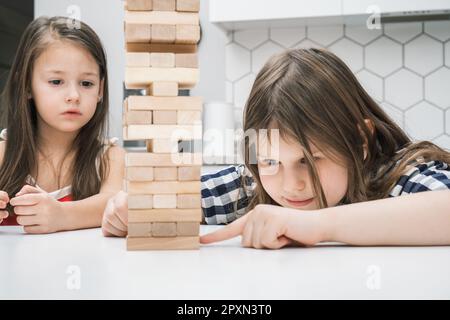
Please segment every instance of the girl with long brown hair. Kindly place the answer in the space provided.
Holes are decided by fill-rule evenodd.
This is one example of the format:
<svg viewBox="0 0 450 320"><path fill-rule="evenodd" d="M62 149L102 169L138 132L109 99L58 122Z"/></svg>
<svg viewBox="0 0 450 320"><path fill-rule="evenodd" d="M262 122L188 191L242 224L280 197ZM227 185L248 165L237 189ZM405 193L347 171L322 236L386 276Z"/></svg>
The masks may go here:
<svg viewBox="0 0 450 320"><path fill-rule="evenodd" d="M230 170L239 180L220 174L203 177L202 201L207 222L230 222L238 217L239 209L245 214L227 227L201 238L203 243L210 243L241 235L243 246L259 248L279 248L290 244L311 245L324 241L334 241L357 245L450 245L450 153L427 141L413 142L386 114L366 92L346 65L331 52L317 49L296 49L286 51L271 58L257 75L244 111L244 131L256 131L258 144L252 144L250 139L245 141L245 168ZM221 210L220 199L226 199L233 189L244 188L249 184L241 180L250 176L253 182L249 191L237 194L240 201L245 200L245 206L235 207L231 210ZM230 185L230 180L238 183L224 191L225 180ZM214 188L208 187L214 179ZM275 140L269 132L275 132Z"/></svg>
<svg viewBox="0 0 450 320"><path fill-rule="evenodd" d="M22 225L27 233L47 233L100 226L107 199L121 189L124 163L124 150L106 139L108 108L108 82L106 56L100 40L94 31L80 20L75 25L71 19L60 17L42 17L35 20L26 28L19 45L3 95L3 114L6 118L7 129L1 135L4 141L0 142L0 221L4 225Z"/></svg>

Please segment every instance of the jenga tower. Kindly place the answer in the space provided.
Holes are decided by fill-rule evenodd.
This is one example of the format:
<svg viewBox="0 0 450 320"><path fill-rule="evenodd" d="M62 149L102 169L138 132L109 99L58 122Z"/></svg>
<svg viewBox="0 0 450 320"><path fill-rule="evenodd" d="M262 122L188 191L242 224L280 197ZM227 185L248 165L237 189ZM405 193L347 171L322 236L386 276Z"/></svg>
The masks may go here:
<svg viewBox="0 0 450 320"><path fill-rule="evenodd" d="M126 89L146 89L147 96L129 96L124 100L123 125L123 140L146 140L146 148L140 152L128 152L126 158L126 189L129 195L128 206L128 227L127 250L178 249L199 249L199 226L201 219L200 178L202 155L191 150L188 154L179 148L179 143L202 139L201 119L202 103L201 97L179 96L179 89L189 89L197 84L199 76L197 56L197 45L200 37L199 14L199 0L127 0L125 13L126 70L125 77Z"/></svg>

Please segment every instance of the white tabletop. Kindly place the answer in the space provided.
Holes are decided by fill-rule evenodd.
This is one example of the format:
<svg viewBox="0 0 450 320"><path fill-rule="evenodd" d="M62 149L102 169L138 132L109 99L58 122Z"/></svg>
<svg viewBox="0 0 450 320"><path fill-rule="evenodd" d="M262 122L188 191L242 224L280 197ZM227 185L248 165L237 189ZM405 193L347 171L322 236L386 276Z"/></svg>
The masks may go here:
<svg viewBox="0 0 450 320"><path fill-rule="evenodd" d="M450 298L450 247L353 247L338 245L322 245L311 248L288 248L274 251L241 248L239 238L202 247L193 251L125 251L125 239L103 237L99 228L46 235L25 235L20 227L0 227L0 299L247 299L300 299L335 298L339 299ZM221 227L213 226L201 226L201 234Z"/></svg>

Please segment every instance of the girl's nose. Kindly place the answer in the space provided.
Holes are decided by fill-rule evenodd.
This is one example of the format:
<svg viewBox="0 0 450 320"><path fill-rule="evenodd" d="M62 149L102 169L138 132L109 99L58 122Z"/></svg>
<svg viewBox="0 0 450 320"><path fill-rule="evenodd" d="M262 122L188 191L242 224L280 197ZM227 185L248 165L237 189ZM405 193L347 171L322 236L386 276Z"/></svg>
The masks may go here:
<svg viewBox="0 0 450 320"><path fill-rule="evenodd" d="M67 103L78 103L79 101L80 95L78 91L74 86L70 86L66 97L65 99Z"/></svg>
<svg viewBox="0 0 450 320"><path fill-rule="evenodd" d="M287 194L291 194L295 195L297 191L302 191L305 189L306 185L304 174L306 174L304 172L300 172L295 170L284 170L283 185L283 191Z"/></svg>

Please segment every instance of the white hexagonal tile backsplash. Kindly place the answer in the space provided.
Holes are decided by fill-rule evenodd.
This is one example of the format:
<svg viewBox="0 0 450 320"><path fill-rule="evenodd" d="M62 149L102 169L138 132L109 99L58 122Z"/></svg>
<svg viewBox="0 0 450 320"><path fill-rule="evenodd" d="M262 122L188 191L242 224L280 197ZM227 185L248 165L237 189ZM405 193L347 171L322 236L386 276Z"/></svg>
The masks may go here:
<svg viewBox="0 0 450 320"><path fill-rule="evenodd" d="M394 121L404 129L410 137L416 140L431 140L444 148L450 149L450 21L432 21L427 22L394 23L385 24L381 30L370 30L363 26L344 26L277 28L236 31L230 36L231 41L226 47L227 100L235 104L236 123L241 123L242 110L248 97L255 76L270 56L288 48L327 48L347 63L365 89L381 106Z"/></svg>

